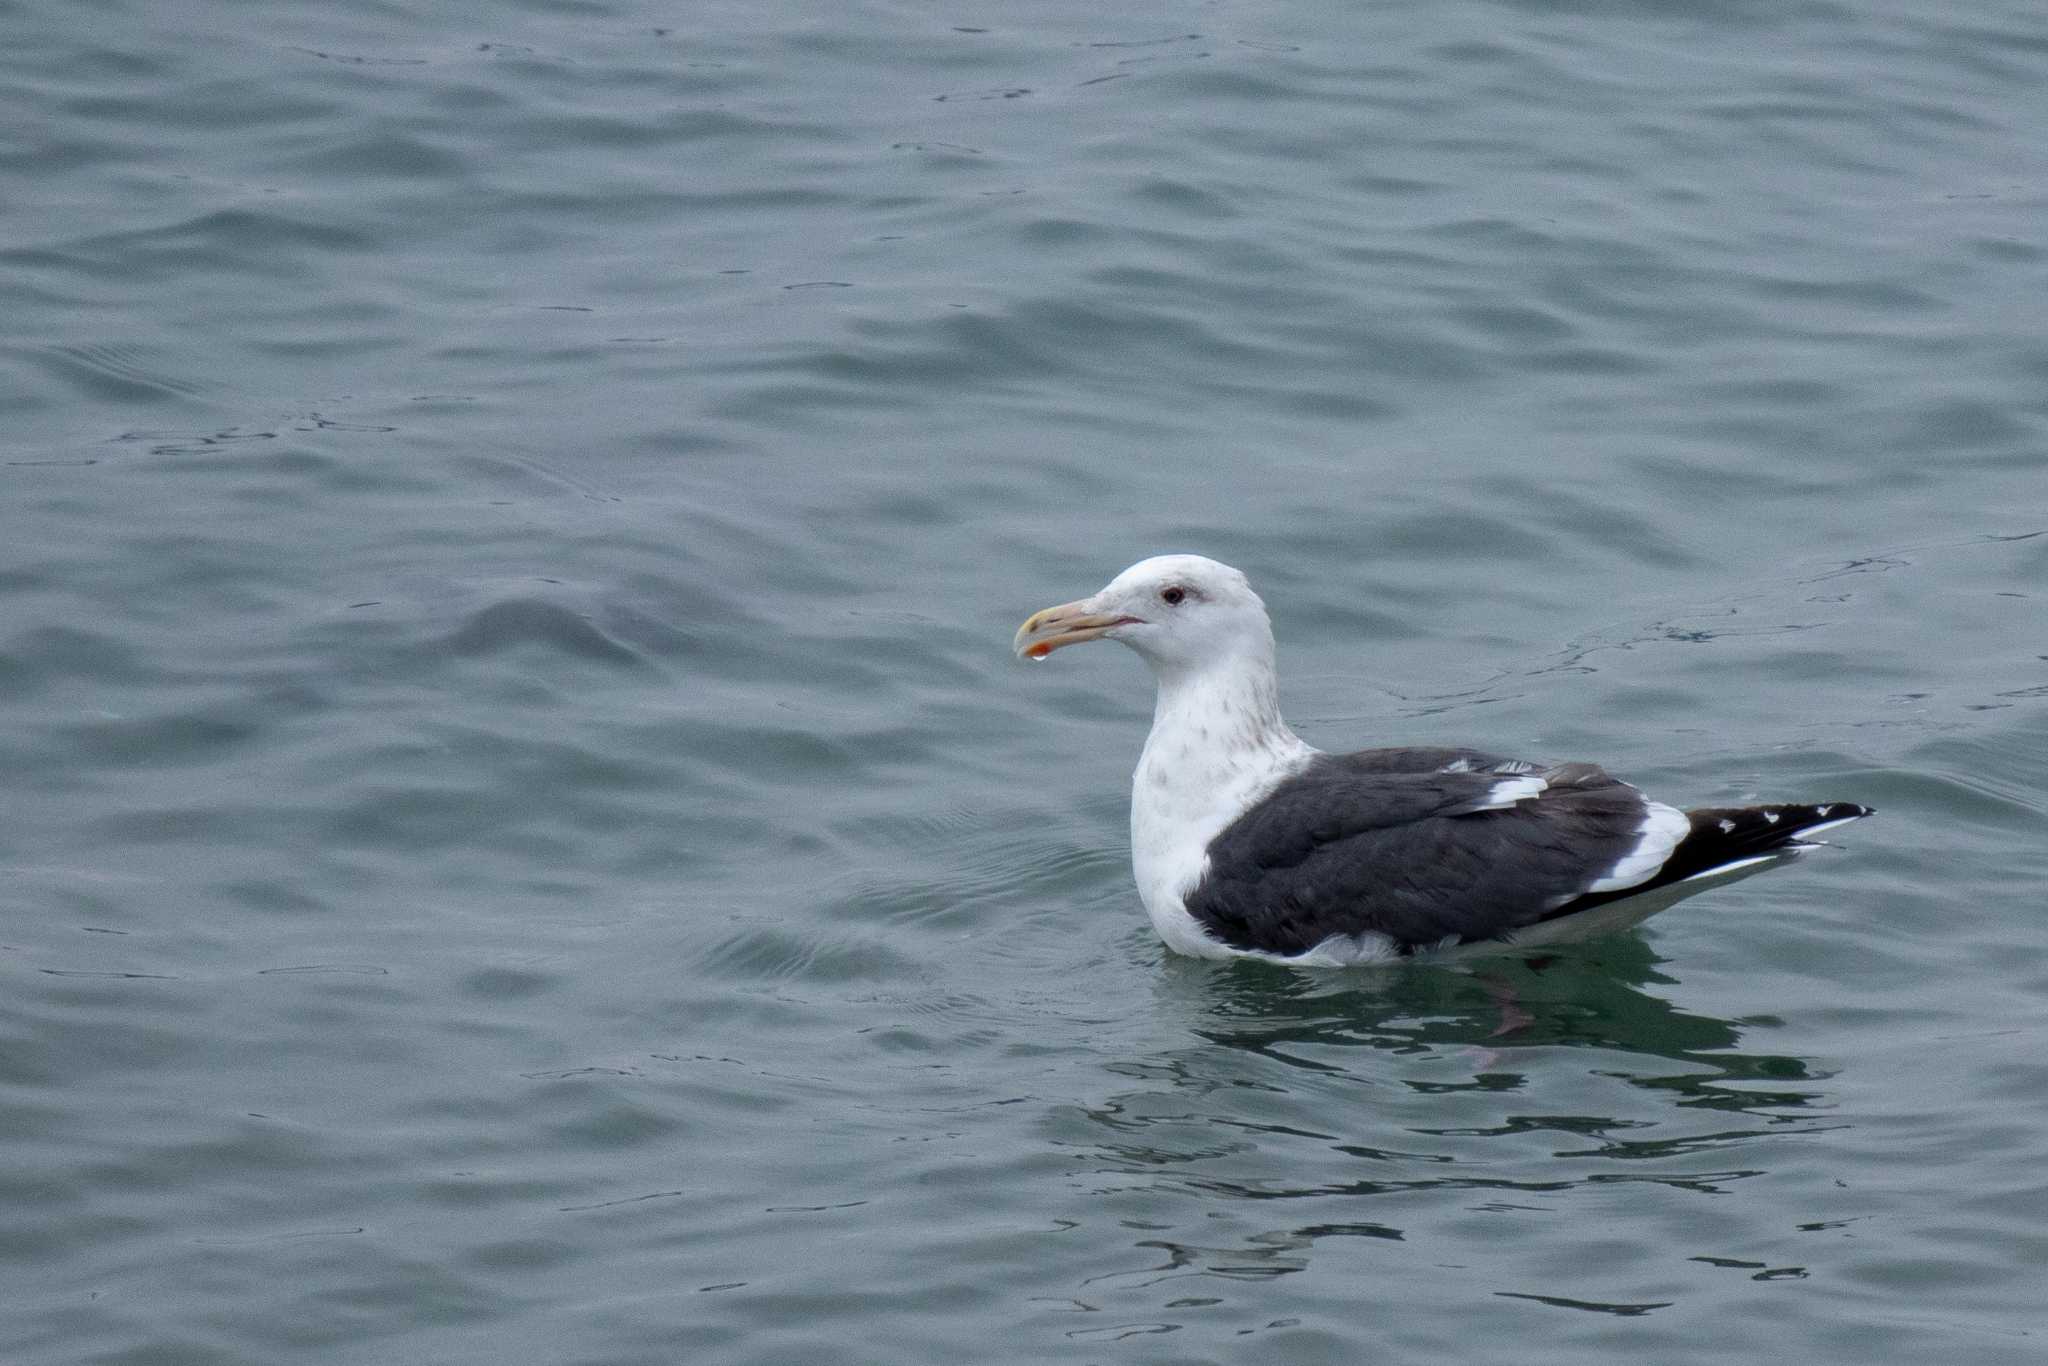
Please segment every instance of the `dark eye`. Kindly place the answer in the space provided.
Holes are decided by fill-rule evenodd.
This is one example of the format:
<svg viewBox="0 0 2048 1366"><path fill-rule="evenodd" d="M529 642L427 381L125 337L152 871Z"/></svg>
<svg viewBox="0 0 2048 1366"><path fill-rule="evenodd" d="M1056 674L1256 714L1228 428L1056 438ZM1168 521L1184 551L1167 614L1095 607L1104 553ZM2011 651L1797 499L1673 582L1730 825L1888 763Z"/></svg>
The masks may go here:
<svg viewBox="0 0 2048 1366"><path fill-rule="evenodd" d="M1169 606L1177 606L1183 602L1187 592L1179 586L1172 586L1163 590L1160 595L1162 601Z"/></svg>

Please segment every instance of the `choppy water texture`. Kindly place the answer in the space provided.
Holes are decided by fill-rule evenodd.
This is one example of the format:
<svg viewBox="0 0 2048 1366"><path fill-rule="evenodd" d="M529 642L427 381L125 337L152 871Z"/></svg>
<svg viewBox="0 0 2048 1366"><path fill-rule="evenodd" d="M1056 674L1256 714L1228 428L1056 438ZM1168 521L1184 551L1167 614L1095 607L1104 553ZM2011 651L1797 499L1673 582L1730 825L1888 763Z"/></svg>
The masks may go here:
<svg viewBox="0 0 2048 1366"><path fill-rule="evenodd" d="M2048 1350L2048 826L2048 9L2027 3L1265 4L83 3L0 3L0 402L0 1125L1 1358L18 1363L1343 1362L2040 1361ZM1125 783L1150 712L1143 670L1109 645L1021 667L1005 651L1016 621L1164 548L1237 562L1274 603L1291 716L1323 746L1447 742L1607 765L1671 800L1858 799L1883 810L1838 849L1569 955L1491 969L1318 976L1170 959L1146 929L1125 869Z"/></svg>

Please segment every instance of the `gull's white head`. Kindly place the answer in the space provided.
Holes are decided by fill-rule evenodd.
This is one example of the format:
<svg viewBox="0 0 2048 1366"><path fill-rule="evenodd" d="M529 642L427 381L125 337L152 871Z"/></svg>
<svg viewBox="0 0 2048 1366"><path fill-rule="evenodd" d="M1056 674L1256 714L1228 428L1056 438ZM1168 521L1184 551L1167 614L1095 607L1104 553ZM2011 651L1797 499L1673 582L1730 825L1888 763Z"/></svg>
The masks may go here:
<svg viewBox="0 0 2048 1366"><path fill-rule="evenodd" d="M1093 596L1036 612L1019 629L1013 646L1020 656L1040 660L1063 646L1098 639L1117 640L1139 653L1163 679L1247 658L1270 665L1275 648L1265 605L1239 570L1202 556L1177 554L1153 557L1132 565Z"/></svg>

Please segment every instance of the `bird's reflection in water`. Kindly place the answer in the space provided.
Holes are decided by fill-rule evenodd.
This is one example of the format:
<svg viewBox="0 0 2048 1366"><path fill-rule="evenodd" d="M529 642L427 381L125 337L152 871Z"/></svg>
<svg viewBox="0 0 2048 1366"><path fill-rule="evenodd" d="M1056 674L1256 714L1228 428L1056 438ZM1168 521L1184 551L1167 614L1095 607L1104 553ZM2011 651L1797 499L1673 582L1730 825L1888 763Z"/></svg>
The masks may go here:
<svg viewBox="0 0 2048 1366"><path fill-rule="evenodd" d="M1156 977L1157 1050L1108 1063L1120 1084L1084 1112L1090 1137L1077 1144L1096 1193L1136 1231L1130 1266L1097 1278L1092 1293L1165 1311L1161 1290L1290 1276L1331 1255L1350 1271L1368 1247L1427 1245L1474 1271L1505 1248L1565 1234L1581 1207L1609 1228L1635 1211L1663 1245L1705 1209L1695 1202L1751 1187L1786 1151L1764 1141L1834 1127L1824 1073L1803 1059L1751 1046L1776 1020L1714 1018L1674 1006L1658 989L1674 985L1643 940L1626 935L1550 956L1491 960L1468 970L1432 968L1313 975L1255 963L1167 962Z"/></svg>
<svg viewBox="0 0 2048 1366"><path fill-rule="evenodd" d="M1731 1020L1689 1013L1647 988L1674 983L1656 970L1657 958L1640 938L1624 935L1559 953L1479 960L1479 966L1311 974L1243 959L1221 966L1177 960L1161 975L1159 991L1197 1035L1213 1044L1312 1069L1352 1071L1356 1063L1338 1050L1363 1049L1400 1055L1459 1056L1474 1063L1471 1085L1495 1090L1523 1085L1514 1059L1533 1050L1586 1047L1685 1065L1678 1075L1630 1066L1625 1075L1645 1088L1673 1093L1679 1103L1748 1110L1806 1106L1816 1094L1801 1083L1823 1080L1801 1059L1740 1049L1746 1032L1776 1025L1770 1017ZM1783 1084L1770 1092L1751 1089L1759 1081Z"/></svg>

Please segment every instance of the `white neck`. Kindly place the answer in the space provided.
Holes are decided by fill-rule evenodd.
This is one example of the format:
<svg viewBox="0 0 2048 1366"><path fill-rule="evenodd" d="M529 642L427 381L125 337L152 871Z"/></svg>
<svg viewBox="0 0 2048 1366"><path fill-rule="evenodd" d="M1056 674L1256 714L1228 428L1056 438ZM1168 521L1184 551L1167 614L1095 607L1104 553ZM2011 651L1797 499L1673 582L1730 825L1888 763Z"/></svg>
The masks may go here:
<svg viewBox="0 0 2048 1366"><path fill-rule="evenodd" d="M1189 752L1181 758L1197 761L1213 750L1217 756L1253 749L1281 752L1305 747L1287 726L1278 708L1276 667L1269 650L1231 656L1203 670L1159 669L1153 726L1146 749L1149 756L1163 739L1179 741Z"/></svg>

